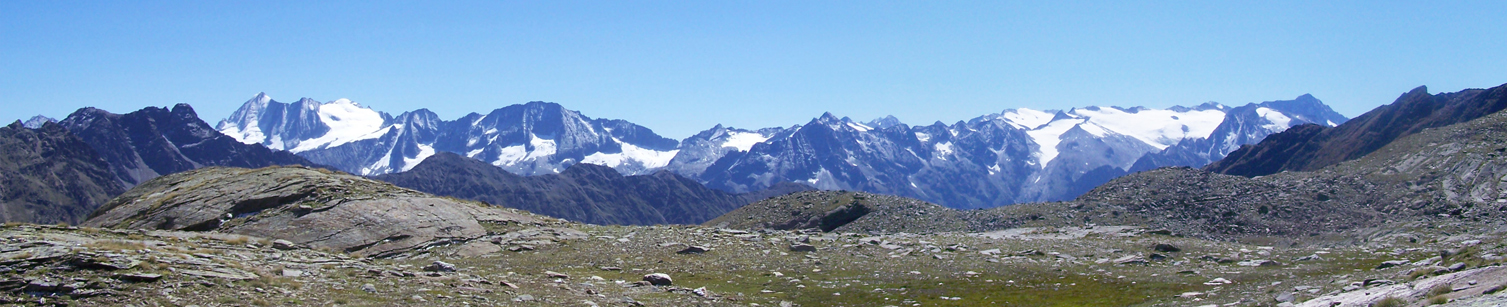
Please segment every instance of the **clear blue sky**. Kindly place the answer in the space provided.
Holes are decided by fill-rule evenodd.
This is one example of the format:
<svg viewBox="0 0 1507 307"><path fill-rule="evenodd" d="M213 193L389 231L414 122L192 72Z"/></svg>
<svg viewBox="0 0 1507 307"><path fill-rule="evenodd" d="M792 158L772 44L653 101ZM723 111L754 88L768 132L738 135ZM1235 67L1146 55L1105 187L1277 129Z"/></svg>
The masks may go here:
<svg viewBox="0 0 1507 307"><path fill-rule="evenodd" d="M1356 116L1422 84L1434 92L1496 86L1507 82L1507 2L1271 1L1185 1L1020 2L729 1L527 1L384 1L324 1L0 1L0 119L23 119L38 114L60 118L80 107L93 106L122 114L142 107L189 103L212 125L259 91L287 103L304 96L326 101L344 97L392 114L427 107L447 119L534 100L557 102L592 117L627 119L677 140L719 123L744 128L798 125L826 111L863 120L893 114L909 124L952 122L1016 107L1043 109L1096 105L1165 107L1214 101L1234 105L1313 94L1347 116Z"/></svg>

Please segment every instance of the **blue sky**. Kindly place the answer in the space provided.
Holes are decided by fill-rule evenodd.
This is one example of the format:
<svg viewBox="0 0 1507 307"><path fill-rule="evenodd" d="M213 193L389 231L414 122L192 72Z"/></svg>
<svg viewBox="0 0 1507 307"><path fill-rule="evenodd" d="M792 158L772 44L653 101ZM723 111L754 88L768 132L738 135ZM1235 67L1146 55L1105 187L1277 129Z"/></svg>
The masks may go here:
<svg viewBox="0 0 1507 307"><path fill-rule="evenodd" d="M1427 85L1432 93L1507 84L1507 2L1272 1L1104 2L816 1L479 1L297 1L0 1L0 119L23 119L38 114L60 118L85 105L123 113L146 107L189 103L212 125L259 91L287 103L306 96L323 101L346 98L392 114L425 107L448 119L528 101L552 101L592 117L627 119L677 140L719 123L747 129L802 124L826 111L863 120L893 114L909 124L949 123L1011 108L1051 109L1093 105L1165 107L1215 101L1231 105L1292 98L1309 92L1350 117L1391 101L1414 86Z"/></svg>

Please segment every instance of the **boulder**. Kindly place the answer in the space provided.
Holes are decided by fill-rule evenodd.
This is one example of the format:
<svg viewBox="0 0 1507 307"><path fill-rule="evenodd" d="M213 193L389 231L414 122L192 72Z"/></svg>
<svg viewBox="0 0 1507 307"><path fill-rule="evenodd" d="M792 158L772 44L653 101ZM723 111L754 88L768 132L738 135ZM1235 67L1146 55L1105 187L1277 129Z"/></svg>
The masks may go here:
<svg viewBox="0 0 1507 307"><path fill-rule="evenodd" d="M1280 303L1285 303L1292 302L1296 300L1294 293L1290 292L1283 292L1275 297L1274 300Z"/></svg>
<svg viewBox="0 0 1507 307"><path fill-rule="evenodd" d="M1163 243L1158 243L1153 246L1153 250L1160 252L1179 252L1182 250L1174 245Z"/></svg>
<svg viewBox="0 0 1507 307"><path fill-rule="evenodd" d="M698 254L705 253L711 249L701 246L689 246L677 252L677 254Z"/></svg>
<svg viewBox="0 0 1507 307"><path fill-rule="evenodd" d="M1150 264L1144 257L1133 255L1129 255L1112 260L1116 264L1126 265L1133 264Z"/></svg>
<svg viewBox="0 0 1507 307"><path fill-rule="evenodd" d="M808 244L803 244L797 243L799 244L792 244L789 248L790 251L797 252L813 252L817 251L816 247L812 245Z"/></svg>
<svg viewBox="0 0 1507 307"><path fill-rule="evenodd" d="M272 242L272 246L274 249L285 250L291 250L297 248L293 242L283 239L277 239Z"/></svg>
<svg viewBox="0 0 1507 307"><path fill-rule="evenodd" d="M1378 265L1375 269L1382 269L1399 266L1408 264L1411 262L1404 260L1392 260L1390 261L1385 261Z"/></svg>
<svg viewBox="0 0 1507 307"><path fill-rule="evenodd" d="M457 270L455 265L442 261L435 261L422 269L425 271L434 272L454 272Z"/></svg>
<svg viewBox="0 0 1507 307"><path fill-rule="evenodd" d="M643 276L642 280L656 286L667 286L672 284L672 280L670 276L666 274L662 273L652 273Z"/></svg>

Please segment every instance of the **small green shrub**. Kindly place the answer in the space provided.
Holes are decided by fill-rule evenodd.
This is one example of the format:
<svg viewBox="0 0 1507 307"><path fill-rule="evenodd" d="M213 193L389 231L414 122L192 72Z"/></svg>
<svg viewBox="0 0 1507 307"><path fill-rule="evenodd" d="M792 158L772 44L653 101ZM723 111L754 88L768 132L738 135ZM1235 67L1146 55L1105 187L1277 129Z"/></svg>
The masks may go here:
<svg viewBox="0 0 1507 307"><path fill-rule="evenodd" d="M1453 292L1451 285L1447 284L1439 284L1429 289L1428 294L1429 297L1439 296Z"/></svg>
<svg viewBox="0 0 1507 307"><path fill-rule="evenodd" d="M1395 297L1389 297L1384 298L1371 305L1373 307L1403 307L1407 305L1407 302L1402 299Z"/></svg>

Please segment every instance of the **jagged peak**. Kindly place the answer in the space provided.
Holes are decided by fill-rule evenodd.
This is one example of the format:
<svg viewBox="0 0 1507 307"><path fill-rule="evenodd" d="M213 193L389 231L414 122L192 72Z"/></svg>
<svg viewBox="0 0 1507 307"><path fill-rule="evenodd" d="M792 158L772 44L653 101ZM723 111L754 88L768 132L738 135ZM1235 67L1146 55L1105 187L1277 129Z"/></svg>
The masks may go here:
<svg viewBox="0 0 1507 307"><path fill-rule="evenodd" d="M170 111L172 114L184 116L191 116L195 118L198 117L195 111L192 106L186 103L178 103L173 106Z"/></svg>
<svg viewBox="0 0 1507 307"><path fill-rule="evenodd" d="M305 108L316 107L324 103L322 103L312 98L307 97L303 97L298 100L295 104L303 104Z"/></svg>
<svg viewBox="0 0 1507 307"><path fill-rule="evenodd" d="M1049 121L1054 121L1066 119L1073 119L1078 117L1070 113L1076 110L1076 108L1065 111L1058 110Z"/></svg>
<svg viewBox="0 0 1507 307"><path fill-rule="evenodd" d="M837 123L843 121L830 112L825 112L816 119L820 122L827 123Z"/></svg>
<svg viewBox="0 0 1507 307"><path fill-rule="evenodd" d="M255 103L265 104L269 103L274 100L268 95L264 92L259 92L251 98L247 103L257 102Z"/></svg>
<svg viewBox="0 0 1507 307"><path fill-rule="evenodd" d="M22 125L28 128L35 129L39 128L47 123L56 122L57 120L46 116L40 115L36 115L25 121Z"/></svg>

